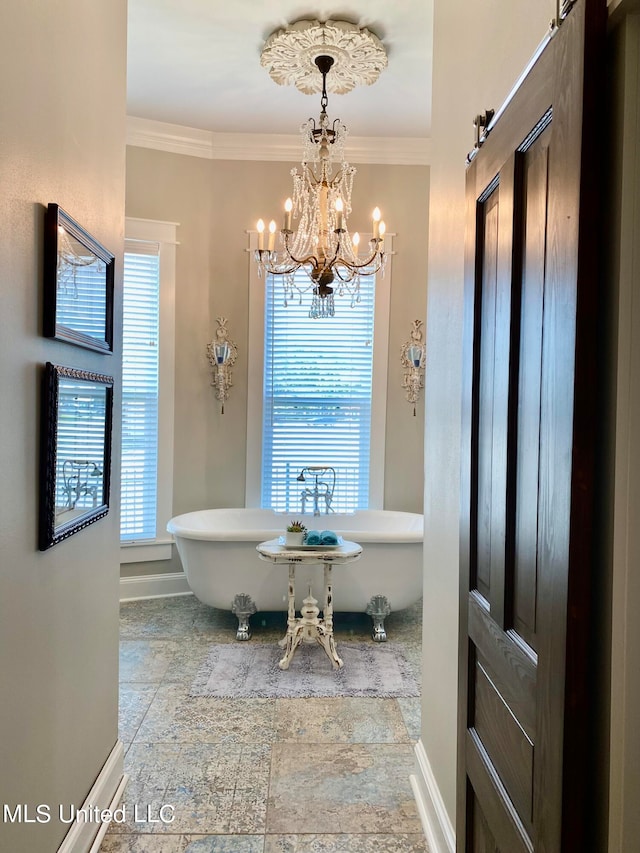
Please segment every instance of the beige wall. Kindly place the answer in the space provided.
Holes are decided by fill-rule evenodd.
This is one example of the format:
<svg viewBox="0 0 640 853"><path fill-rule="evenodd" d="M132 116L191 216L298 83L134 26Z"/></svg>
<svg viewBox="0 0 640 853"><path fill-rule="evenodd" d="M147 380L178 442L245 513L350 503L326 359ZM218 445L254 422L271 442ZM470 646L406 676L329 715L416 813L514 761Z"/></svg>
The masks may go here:
<svg viewBox="0 0 640 853"><path fill-rule="evenodd" d="M243 506L245 502L249 269L246 229L254 228L257 218L277 218L291 186L291 164L271 162L214 161L129 146L127 156L126 216L179 221L176 290L176 393L174 477L174 512L178 513L206 507ZM421 512L423 491L422 456L424 422L422 405L415 418L401 388L400 346L409 336L412 319L425 317L428 196L428 167L358 165L354 186L354 209L350 221L353 228L365 229L375 203L382 208L389 230L395 232L390 327L386 457L385 462L385 507ZM240 351L233 375L234 386L223 416L210 384L210 371L205 350L215 331L215 317L228 316L230 334ZM123 574L130 575L181 569L175 557L173 561L123 566ZM346 304L338 310L351 310Z"/></svg>
<svg viewBox="0 0 640 853"><path fill-rule="evenodd" d="M39 410L40 370L45 361L119 375L120 351L110 357L41 337L43 217L48 202L58 203L117 255L118 317L124 206L126 7L124 0L60 0L54 4L30 1L3 5L0 33L0 218L3 236L0 245L0 383L2 394L0 413L0 647L2 651L0 803L49 804L56 810L50 824L1 825L1 849L18 853L55 850L69 827L57 821L58 804L81 806L117 739L118 555L119 396L116 392L112 510L106 518L42 554L37 549Z"/></svg>
<svg viewBox="0 0 640 853"><path fill-rule="evenodd" d="M492 0L477 5L466 0L434 0L434 26L433 105L427 324L427 366L425 454L425 572L424 579L422 743L450 820L455 827L456 774L459 507L462 308L465 216L464 199L465 157L473 145L473 117L489 108L498 108L546 32L556 4L516 0L508 4Z"/></svg>

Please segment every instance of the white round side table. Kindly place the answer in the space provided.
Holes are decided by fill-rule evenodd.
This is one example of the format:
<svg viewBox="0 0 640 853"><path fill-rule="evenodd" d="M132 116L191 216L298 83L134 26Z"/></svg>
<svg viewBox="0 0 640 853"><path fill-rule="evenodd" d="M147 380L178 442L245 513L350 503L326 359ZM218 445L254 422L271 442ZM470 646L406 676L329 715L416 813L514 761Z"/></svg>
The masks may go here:
<svg viewBox="0 0 640 853"><path fill-rule="evenodd" d="M333 634L333 603L332 568L334 564L344 565L358 560L362 553L362 547L355 542L343 541L338 545L329 549L307 547L291 548L283 546L277 538L261 543L256 546L260 558L271 563L288 564L289 570L287 632L279 644L284 650L284 655L279 664L279 668L287 670L296 650L301 643L318 643L324 650L335 668L341 668L343 663L336 650ZM296 617L295 600L295 573L297 564L316 564L321 562L324 567L324 603L323 616L319 619L318 601L310 594L303 602L300 617Z"/></svg>

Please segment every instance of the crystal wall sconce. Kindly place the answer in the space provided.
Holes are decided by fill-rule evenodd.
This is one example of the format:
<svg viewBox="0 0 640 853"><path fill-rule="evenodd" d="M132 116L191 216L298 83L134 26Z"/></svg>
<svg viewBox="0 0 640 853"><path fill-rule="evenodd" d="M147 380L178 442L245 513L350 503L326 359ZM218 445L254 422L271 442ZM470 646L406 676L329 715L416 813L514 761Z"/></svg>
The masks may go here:
<svg viewBox="0 0 640 853"><path fill-rule="evenodd" d="M216 398L222 402L221 413L224 414L224 404L229 396L229 391L232 386L232 367L235 363L237 356L237 346L228 338L227 318L220 317L216 318L218 325L215 335L215 339L207 345L207 355L213 370L213 378L211 384L216 390Z"/></svg>
<svg viewBox="0 0 640 853"><path fill-rule="evenodd" d="M413 415L416 416L416 404L419 399L420 391L424 386L424 376L426 353L426 347L424 342L422 329L423 321L415 319L413 323L413 327L410 334L410 339L401 346L401 362L404 369L403 386L406 392L406 399L413 404Z"/></svg>

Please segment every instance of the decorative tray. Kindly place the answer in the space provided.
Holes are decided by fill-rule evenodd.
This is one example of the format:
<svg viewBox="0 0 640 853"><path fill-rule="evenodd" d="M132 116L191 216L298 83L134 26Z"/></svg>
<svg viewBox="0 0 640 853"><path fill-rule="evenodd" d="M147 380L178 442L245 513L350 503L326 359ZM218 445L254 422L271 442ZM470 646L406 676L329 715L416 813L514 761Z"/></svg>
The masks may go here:
<svg viewBox="0 0 640 853"><path fill-rule="evenodd" d="M324 545L320 544L316 545L309 545L305 544L297 545L287 545L284 536L280 536L277 543L282 547L288 550L309 551L329 551L338 549L339 547L343 545L343 539L339 535L337 544L330 544Z"/></svg>

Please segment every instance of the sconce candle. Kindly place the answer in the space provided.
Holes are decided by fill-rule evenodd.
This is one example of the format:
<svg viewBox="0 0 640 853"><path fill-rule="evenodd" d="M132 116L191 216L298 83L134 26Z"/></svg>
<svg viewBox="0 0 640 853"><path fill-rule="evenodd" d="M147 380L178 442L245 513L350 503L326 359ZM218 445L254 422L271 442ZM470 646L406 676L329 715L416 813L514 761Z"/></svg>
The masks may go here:
<svg viewBox="0 0 640 853"><path fill-rule="evenodd" d="M216 339L207 345L207 353L209 361L213 369L213 378L211 383L216 389L216 398L222 402L221 413L224 414L224 402L228 399L232 381L231 368L237 359L237 346L228 338L227 319L223 317L217 317L218 328L216 332ZM261 237L262 232L258 231Z"/></svg>
<svg viewBox="0 0 640 853"><path fill-rule="evenodd" d="M416 416L416 404L419 398L420 391L424 386L424 377L426 346L423 341L422 320L414 320L411 332L410 339L403 344L401 350L401 362L405 372L403 378L403 387L406 392L406 399L413 404L413 415ZM384 229L381 228L381 234L384 235Z"/></svg>
<svg viewBox="0 0 640 853"><path fill-rule="evenodd" d="M335 231L343 231L343 213L344 207L343 202L341 198L337 198L335 202L336 220L336 224Z"/></svg>
<svg viewBox="0 0 640 853"><path fill-rule="evenodd" d="M259 219L257 223L258 241L258 250L260 251L264 250L264 233L265 225L263 220Z"/></svg>
<svg viewBox="0 0 640 853"><path fill-rule="evenodd" d="M420 368L423 355L423 347L415 345L411 345L407 351L408 357L411 363L414 368Z"/></svg>
<svg viewBox="0 0 640 853"><path fill-rule="evenodd" d="M229 359L230 349L228 341L222 342L216 342L214 345L215 360L217 365L222 365Z"/></svg>
<svg viewBox="0 0 640 853"><path fill-rule="evenodd" d="M275 238L276 224L274 220L271 220L269 224L269 230L268 251L271 252L274 250L275 242Z"/></svg>

